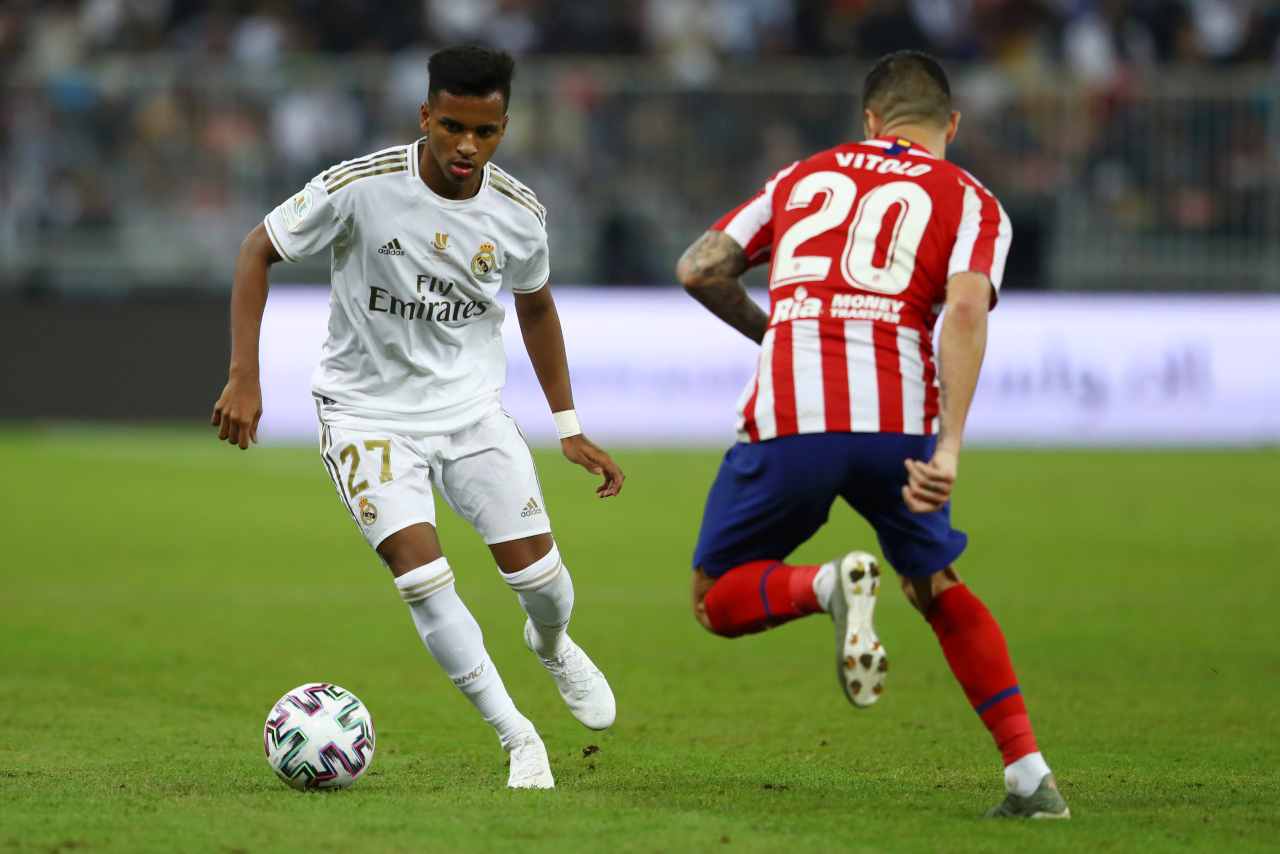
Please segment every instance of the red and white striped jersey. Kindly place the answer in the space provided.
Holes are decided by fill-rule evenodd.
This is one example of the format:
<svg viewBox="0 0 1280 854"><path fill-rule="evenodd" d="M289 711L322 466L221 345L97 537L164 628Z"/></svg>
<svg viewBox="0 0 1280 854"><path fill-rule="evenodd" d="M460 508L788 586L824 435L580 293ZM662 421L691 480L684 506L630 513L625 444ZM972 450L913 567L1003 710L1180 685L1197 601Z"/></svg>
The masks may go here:
<svg viewBox="0 0 1280 854"><path fill-rule="evenodd" d="M992 193L967 172L904 139L882 138L835 147L780 170L755 196L713 224L743 247L752 266L770 261L770 318L756 372L739 402L739 438L753 442L805 432L884 432L928 435L938 431L939 402L931 331L944 304L947 279L963 271L988 275L996 301L1011 240L1011 221Z"/></svg>

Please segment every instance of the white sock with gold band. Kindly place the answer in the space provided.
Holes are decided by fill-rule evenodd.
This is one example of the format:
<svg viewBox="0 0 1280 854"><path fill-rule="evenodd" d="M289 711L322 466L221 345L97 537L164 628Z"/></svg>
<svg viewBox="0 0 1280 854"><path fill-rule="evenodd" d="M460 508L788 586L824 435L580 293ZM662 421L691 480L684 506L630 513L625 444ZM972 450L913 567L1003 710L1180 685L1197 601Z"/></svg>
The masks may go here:
<svg viewBox="0 0 1280 854"><path fill-rule="evenodd" d="M433 657L457 687L466 695L483 717L496 731L505 748L520 737L534 731L533 725L516 708L484 646L481 628L456 592L453 574L446 559L442 558L415 569L395 579L396 587L407 604L419 635Z"/></svg>
<svg viewBox="0 0 1280 854"><path fill-rule="evenodd" d="M574 717L589 728L598 730L608 728L616 719L616 702L606 679L587 655L568 635L567 626L574 606L574 590L569 571L564 565L557 547L553 545L549 553L529 566L515 573L504 574L504 579L515 592L528 617L524 627L525 643L537 656L556 684L558 690Z"/></svg>
<svg viewBox="0 0 1280 854"><path fill-rule="evenodd" d="M554 656L559 650L560 642L565 635L574 604L574 590L569 572L562 560L557 546L553 545L549 553L529 566L517 572L503 575L504 580L515 592L534 629L535 652L544 657Z"/></svg>

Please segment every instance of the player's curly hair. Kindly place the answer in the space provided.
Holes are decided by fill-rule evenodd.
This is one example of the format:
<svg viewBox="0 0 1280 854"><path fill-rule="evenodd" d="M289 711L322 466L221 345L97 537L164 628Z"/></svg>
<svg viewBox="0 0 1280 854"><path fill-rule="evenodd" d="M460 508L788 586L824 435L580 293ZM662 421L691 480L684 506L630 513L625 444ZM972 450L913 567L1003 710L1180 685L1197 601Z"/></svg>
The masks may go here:
<svg viewBox="0 0 1280 854"><path fill-rule="evenodd" d="M431 55L428 61L428 99L433 98L439 91L446 91L454 95L483 97L497 91L502 94L504 105L509 104L515 65L513 57L505 51L477 45L467 44L445 48Z"/></svg>
<svg viewBox="0 0 1280 854"><path fill-rule="evenodd" d="M891 53L879 59L865 78L862 99L863 108L872 110L888 125L910 122L924 122L946 126L951 114L951 91L947 75L935 58L921 51L904 50Z"/></svg>

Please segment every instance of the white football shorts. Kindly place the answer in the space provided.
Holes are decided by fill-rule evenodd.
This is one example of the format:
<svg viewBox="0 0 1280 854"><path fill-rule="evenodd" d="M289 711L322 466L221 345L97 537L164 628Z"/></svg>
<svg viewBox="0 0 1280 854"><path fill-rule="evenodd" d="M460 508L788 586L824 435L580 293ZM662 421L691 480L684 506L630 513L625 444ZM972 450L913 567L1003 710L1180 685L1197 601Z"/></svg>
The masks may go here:
<svg viewBox="0 0 1280 854"><path fill-rule="evenodd" d="M415 523L436 524L433 488L441 494L450 507L479 533L488 545L550 532L551 528L531 452L516 423L505 411L497 410L476 423L451 434L416 434L378 428L354 429L326 424L323 403L317 406L322 460L339 494L369 544L375 548L388 536Z"/></svg>

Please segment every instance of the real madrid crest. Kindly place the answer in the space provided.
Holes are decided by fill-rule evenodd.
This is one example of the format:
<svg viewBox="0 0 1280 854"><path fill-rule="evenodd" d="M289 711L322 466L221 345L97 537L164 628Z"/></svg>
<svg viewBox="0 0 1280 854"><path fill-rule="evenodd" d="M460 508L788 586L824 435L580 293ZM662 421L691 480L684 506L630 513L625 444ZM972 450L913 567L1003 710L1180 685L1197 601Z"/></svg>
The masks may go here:
<svg viewBox="0 0 1280 854"><path fill-rule="evenodd" d="M497 265L496 256L496 248L492 242L483 242L471 261L471 272L477 278L485 278L495 270Z"/></svg>
<svg viewBox="0 0 1280 854"><path fill-rule="evenodd" d="M366 527L370 526L376 522L378 513L376 506L365 497L361 497L359 503L359 517L361 521Z"/></svg>

